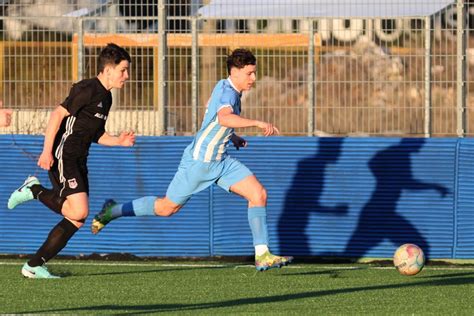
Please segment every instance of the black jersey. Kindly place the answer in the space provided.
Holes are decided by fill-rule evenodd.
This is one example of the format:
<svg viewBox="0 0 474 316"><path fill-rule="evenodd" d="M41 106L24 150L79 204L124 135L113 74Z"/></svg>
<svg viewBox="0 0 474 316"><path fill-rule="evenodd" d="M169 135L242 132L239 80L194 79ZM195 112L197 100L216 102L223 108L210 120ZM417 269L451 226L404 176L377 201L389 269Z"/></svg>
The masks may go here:
<svg viewBox="0 0 474 316"><path fill-rule="evenodd" d="M86 157L92 142L98 142L99 138L104 134L106 120L112 104L112 97L111 92L102 85L98 78L92 78L83 80L73 85L67 98L60 104L71 114L64 118L55 139L53 150L54 156L58 159L62 159L68 157Z"/></svg>

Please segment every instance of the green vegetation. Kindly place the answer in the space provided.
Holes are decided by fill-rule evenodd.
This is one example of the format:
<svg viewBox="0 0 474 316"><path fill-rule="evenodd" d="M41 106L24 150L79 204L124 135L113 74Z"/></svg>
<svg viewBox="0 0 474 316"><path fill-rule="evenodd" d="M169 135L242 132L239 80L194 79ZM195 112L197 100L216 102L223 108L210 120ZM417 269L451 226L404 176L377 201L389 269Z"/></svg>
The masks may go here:
<svg viewBox="0 0 474 316"><path fill-rule="evenodd" d="M367 264L344 265L298 264L278 270L257 273L251 265L223 263L145 261L125 262L97 261L72 261L54 260L49 270L64 277L58 280L33 280L21 278L20 270L23 260L2 260L0 272L0 314L24 313L69 314L113 314L117 315L134 314L199 314L206 315L237 314L261 314L284 315L290 314L333 315L471 315L474 307L474 266L428 266L419 274L413 277L401 276L393 267L378 267Z"/></svg>

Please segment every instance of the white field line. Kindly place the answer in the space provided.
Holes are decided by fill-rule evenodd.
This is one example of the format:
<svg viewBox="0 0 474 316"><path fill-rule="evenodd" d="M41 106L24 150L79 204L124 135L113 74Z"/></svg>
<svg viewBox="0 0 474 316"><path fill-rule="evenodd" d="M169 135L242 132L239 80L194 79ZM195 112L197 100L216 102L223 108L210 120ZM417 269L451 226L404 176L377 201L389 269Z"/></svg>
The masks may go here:
<svg viewBox="0 0 474 316"><path fill-rule="evenodd" d="M195 263L197 264L161 263L121 263L99 262L52 262L47 265L52 265L87 266L113 266L120 267L118 266L131 267L167 267L186 268L190 267L201 268L231 268L235 269L246 268L255 268L255 265L243 265L221 264L203 264ZM394 269L394 267L349 266L317 266L295 265L290 265L283 268L286 269L320 269L343 270L361 270L366 269L389 270ZM446 267L435 267L425 266L424 269L431 270L474 270L474 266L465 267L461 266L453 267L454 266ZM0 266L21 265L19 262L10 262L0 261Z"/></svg>

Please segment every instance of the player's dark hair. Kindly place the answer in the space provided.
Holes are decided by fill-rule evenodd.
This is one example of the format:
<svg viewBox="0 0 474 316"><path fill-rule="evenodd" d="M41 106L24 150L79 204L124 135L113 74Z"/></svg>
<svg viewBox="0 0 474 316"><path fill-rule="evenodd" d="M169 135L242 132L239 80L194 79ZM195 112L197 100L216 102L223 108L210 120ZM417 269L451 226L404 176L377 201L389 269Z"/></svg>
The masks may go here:
<svg viewBox="0 0 474 316"><path fill-rule="evenodd" d="M227 66L228 74L230 74L232 66L233 67L240 69L248 65L256 65L256 57L249 50L245 49L235 49L227 58Z"/></svg>
<svg viewBox="0 0 474 316"><path fill-rule="evenodd" d="M106 65L117 65L124 60L127 60L131 64L131 58L129 54L126 50L119 46L113 43L109 43L100 53L98 59L98 71L101 72L104 70Z"/></svg>

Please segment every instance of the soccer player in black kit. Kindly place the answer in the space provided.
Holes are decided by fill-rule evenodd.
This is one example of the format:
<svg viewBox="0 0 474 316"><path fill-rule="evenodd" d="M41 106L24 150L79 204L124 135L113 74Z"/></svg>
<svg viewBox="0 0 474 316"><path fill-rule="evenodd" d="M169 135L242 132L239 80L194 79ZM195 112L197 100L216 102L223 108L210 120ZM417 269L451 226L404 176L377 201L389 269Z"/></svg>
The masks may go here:
<svg viewBox="0 0 474 316"><path fill-rule="evenodd" d="M108 44L100 53L98 59L98 75L93 78L83 80L73 85L67 98L58 106L52 112L46 129L43 150L38 160L38 166L48 171L53 188L49 189L42 186L36 177L28 177L22 186L13 192L8 201L8 208L12 209L20 204L34 199L38 200L53 211L64 217L51 231L46 240L33 257L23 265L22 272L23 276L30 278L58 278L49 272L45 264L62 250L73 235L84 223L89 213L88 193L89 193L87 162L88 153L92 142L107 146L133 146L135 141L134 132L123 132L118 136L112 136L105 132L105 125L112 103L112 96L110 90L114 88L122 88L129 77L129 66L131 59L126 50L114 44Z"/></svg>

